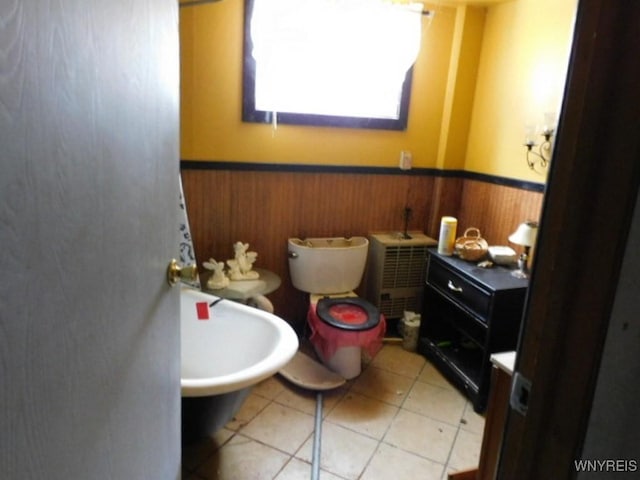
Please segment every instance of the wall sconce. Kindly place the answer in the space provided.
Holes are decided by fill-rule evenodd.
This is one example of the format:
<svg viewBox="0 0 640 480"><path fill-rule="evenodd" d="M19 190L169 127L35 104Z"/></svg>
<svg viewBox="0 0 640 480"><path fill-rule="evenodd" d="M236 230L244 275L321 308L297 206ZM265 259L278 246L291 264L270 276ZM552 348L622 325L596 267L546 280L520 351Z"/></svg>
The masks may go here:
<svg viewBox="0 0 640 480"><path fill-rule="evenodd" d="M535 127L531 124L526 125L525 130L525 136L526 158L527 164L531 170L541 173L540 169L546 169L550 162L552 151L552 143L555 132L555 125L557 121L557 115L552 111L548 111L543 114L542 123ZM543 141L539 143L535 142L538 135L542 137Z"/></svg>
<svg viewBox="0 0 640 480"><path fill-rule="evenodd" d="M524 247L523 252L518 259L518 270L511 272L512 276L519 278L528 278L528 270L527 265L529 258L531 246L532 248L535 244L538 228L538 223L533 221L527 221L520 224L515 232L509 236L509 241L517 245L520 245Z"/></svg>
<svg viewBox="0 0 640 480"><path fill-rule="evenodd" d="M536 167L538 164L540 168L546 168L550 162L551 156L551 151L552 139L555 132L553 128L545 127L541 134L544 139L545 140L538 145L528 134L524 145L527 149L526 158L527 163L530 169L536 171Z"/></svg>

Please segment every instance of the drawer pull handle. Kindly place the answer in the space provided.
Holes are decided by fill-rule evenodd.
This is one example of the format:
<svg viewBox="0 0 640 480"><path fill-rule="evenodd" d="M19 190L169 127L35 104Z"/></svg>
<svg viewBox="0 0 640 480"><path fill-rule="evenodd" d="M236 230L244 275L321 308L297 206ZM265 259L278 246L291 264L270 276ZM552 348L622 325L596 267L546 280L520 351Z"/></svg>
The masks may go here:
<svg viewBox="0 0 640 480"><path fill-rule="evenodd" d="M450 290L456 292L460 293L464 290L462 288L457 286L450 280L449 280L447 285Z"/></svg>

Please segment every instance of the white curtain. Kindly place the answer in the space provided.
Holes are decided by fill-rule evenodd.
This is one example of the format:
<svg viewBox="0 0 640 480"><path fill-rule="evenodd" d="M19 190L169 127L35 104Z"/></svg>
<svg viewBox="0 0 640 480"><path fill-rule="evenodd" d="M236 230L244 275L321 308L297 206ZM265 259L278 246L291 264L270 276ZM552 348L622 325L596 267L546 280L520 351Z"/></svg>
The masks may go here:
<svg viewBox="0 0 640 480"><path fill-rule="evenodd" d="M252 54L256 61L256 109L266 111L367 117L374 118L397 118L401 91L406 72L414 63L420 49L422 3L396 4L379 0L255 0L250 29L254 48Z"/></svg>

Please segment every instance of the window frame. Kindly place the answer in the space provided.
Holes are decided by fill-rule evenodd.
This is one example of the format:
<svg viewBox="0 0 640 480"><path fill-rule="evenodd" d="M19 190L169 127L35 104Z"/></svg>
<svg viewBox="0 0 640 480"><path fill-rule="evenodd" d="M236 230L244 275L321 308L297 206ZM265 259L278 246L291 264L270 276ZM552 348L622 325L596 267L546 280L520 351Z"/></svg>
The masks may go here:
<svg viewBox="0 0 640 480"><path fill-rule="evenodd" d="M399 105L398 119L362 117L357 117L280 112L276 112L276 119L277 124L368 129L376 129L402 131L406 130L408 125L408 118L413 76L413 66L406 71L402 88ZM244 0L243 49L243 69L242 76L243 80L242 97L242 121L250 123L262 123L269 124L274 122L273 112L255 109L256 62L252 55L253 45L250 30L250 22L253 10L254 0Z"/></svg>

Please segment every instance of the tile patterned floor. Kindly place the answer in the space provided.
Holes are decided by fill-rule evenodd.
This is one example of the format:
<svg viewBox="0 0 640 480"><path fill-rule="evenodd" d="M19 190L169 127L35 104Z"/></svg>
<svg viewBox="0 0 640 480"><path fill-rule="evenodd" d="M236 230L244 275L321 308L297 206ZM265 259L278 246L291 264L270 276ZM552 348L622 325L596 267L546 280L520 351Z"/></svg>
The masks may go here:
<svg viewBox="0 0 640 480"><path fill-rule="evenodd" d="M386 344L376 357L364 366L362 374L339 389L324 393L320 473L321 480L365 480L410 479L437 480L446 479L448 473L477 466L485 418L474 412L471 403L444 379L435 368L420 355L406 351L398 344ZM277 375L256 386L234 420L214 436L183 450L183 479L188 480L297 480L310 478L316 393L295 387Z"/></svg>

